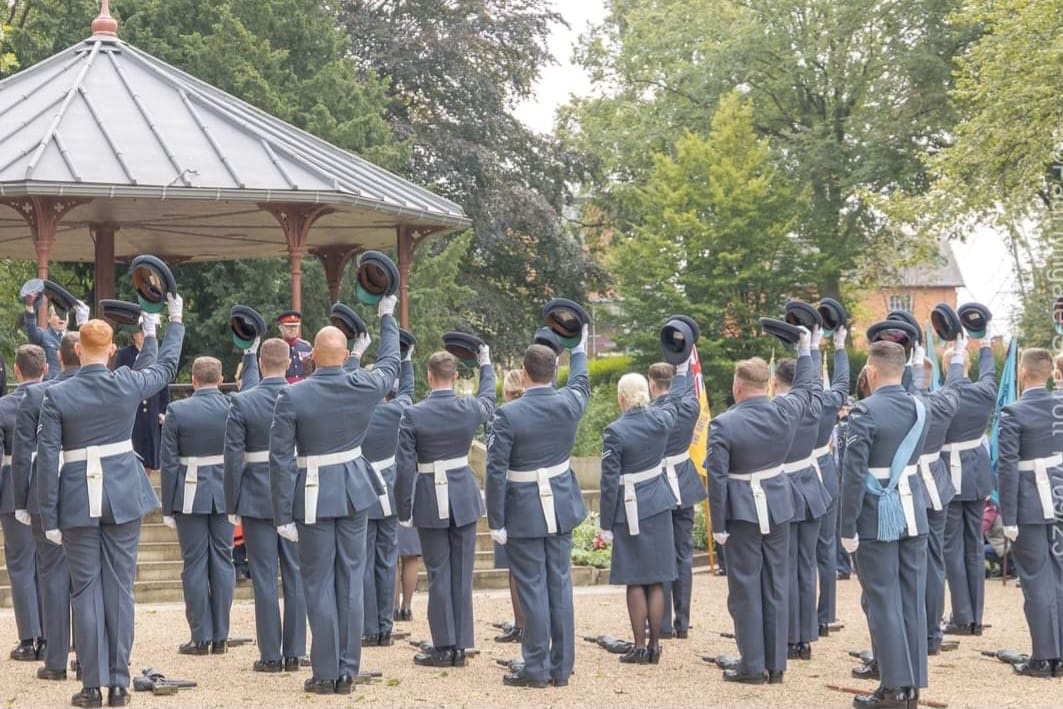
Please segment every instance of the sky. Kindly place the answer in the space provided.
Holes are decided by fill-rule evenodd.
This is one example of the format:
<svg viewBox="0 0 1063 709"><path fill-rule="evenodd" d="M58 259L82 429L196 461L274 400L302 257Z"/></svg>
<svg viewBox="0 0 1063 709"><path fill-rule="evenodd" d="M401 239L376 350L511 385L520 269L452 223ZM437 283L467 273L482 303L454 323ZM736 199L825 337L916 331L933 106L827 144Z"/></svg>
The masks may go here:
<svg viewBox="0 0 1063 709"><path fill-rule="evenodd" d="M595 90L587 73L572 61L574 46L591 25L605 20L605 0L554 0L553 6L564 18L568 27L556 23L549 39L549 47L558 63L544 69L536 87L535 95L517 106L515 112L517 117L532 129L543 133L552 131L556 110L574 96L587 96ZM960 289L957 300L960 304L974 300L985 304L995 315L990 329L993 334L1007 334L1012 312L1017 306L1015 279L1009 254L1001 237L991 229L975 229L964 241L954 241L953 248L967 287Z"/></svg>

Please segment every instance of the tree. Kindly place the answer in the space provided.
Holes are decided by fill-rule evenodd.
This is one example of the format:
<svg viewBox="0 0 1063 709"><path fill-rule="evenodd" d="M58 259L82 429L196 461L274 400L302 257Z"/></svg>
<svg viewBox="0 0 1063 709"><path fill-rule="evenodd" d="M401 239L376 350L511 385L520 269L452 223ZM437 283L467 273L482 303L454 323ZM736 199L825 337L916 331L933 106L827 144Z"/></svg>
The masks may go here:
<svg viewBox="0 0 1063 709"><path fill-rule="evenodd" d="M728 390L733 361L762 352L770 345L760 334L759 316L779 314L788 296L800 293L806 268L792 231L802 218L807 195L774 167L768 141L755 135L752 105L734 92L725 95L712 119L707 138L694 132L684 135L669 153L656 153L646 183L637 192L638 221L628 233L617 233L610 263L622 298L628 345L643 355L640 364L660 358L657 332L668 315L683 312L698 321L702 334L699 349L713 395Z"/></svg>
<svg viewBox="0 0 1063 709"><path fill-rule="evenodd" d="M746 0L612 0L610 16L583 41L582 63L616 91L574 103L565 114L564 134L573 147L601 158L589 187L609 229L632 217L632 190L651 166L642 155L645 147L660 151L686 130L698 130L699 117L717 103L721 95L737 87L748 91L758 132L769 138L790 178L808 187L810 211L796 232L815 270L813 282L823 295L838 296L844 278L853 278L866 263L894 245L901 237L874 202L898 192L922 192L929 182L922 157L942 144L953 117L948 95L951 62L968 35L945 22L947 14L959 1L903 0Z"/></svg>
<svg viewBox="0 0 1063 709"><path fill-rule="evenodd" d="M0 78L18 67L18 63L16 56L11 51L0 51ZM7 26L0 23L0 47L5 46L5 37L11 29Z"/></svg>
<svg viewBox="0 0 1063 709"><path fill-rule="evenodd" d="M405 171L463 206L473 222L474 237L463 272L464 280L478 293L465 315L469 325L484 334L503 358L514 356L525 347L539 324L539 305L554 294L579 298L602 282L600 273L571 230L562 229L561 214L570 200L568 184L581 169L577 156L566 153L554 139L528 131L511 113L516 102L530 94L541 67L552 59L545 44L551 25L561 20L545 0L343 0L340 11L360 68L388 78L389 117L397 134L413 145Z"/></svg>

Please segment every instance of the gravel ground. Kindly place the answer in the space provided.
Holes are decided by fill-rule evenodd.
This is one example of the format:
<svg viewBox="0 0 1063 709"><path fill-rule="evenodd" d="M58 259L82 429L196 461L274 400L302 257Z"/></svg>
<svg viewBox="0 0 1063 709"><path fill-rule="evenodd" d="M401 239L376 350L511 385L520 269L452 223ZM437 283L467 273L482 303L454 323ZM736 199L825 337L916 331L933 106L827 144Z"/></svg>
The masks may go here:
<svg viewBox="0 0 1063 709"><path fill-rule="evenodd" d="M363 669L382 671L384 677L348 696L324 697L303 694L301 684L310 671L292 674L261 674L250 671L258 650L252 646L232 648L226 656L200 658L177 655L177 645L188 637L181 605L140 605L137 610L137 633L132 664L135 674L149 664L172 676L196 680L200 687L167 697L133 694L134 707L390 706L559 707L731 706L736 707L850 707L852 696L827 689L827 683L870 690L873 684L850 678L849 669L854 663L846 651L869 647L866 625L859 609L858 580L839 582L839 618L847 627L816 643L812 662L791 662L784 685L755 687L722 683L720 671L700 660L703 654L736 653L735 643L718 635L732 629L725 602L726 580L700 572L695 578L693 622L689 640L667 640L660 666L621 666L615 656L577 639L576 672L568 688L539 690L505 688L501 684L502 669L493 660L519 656L519 646L494 644L491 622L509 618L508 593L486 592L476 595L475 610L481 654L467 667L445 671L413 666L414 649L404 643L388 648L367 648L363 654ZM1029 650L1020 592L1013 583L1004 588L998 580L987 584L986 623L993 625L979 638L962 638L959 650L930 658L930 685L923 698L960 706L1050 706L1063 704L1063 680L1019 678L1004 664L979 655L978 649L1011 648ZM0 702L8 706L66 706L77 683L36 681L36 664L14 662L0 658ZM578 635L610 634L625 638L629 631L622 588L596 587L576 590L576 618ZM232 636L254 636L253 607L248 601L233 608ZM410 630L413 638L428 638L424 595L419 595L414 605L415 621L398 625L398 630ZM0 611L0 638L16 636L11 610Z"/></svg>

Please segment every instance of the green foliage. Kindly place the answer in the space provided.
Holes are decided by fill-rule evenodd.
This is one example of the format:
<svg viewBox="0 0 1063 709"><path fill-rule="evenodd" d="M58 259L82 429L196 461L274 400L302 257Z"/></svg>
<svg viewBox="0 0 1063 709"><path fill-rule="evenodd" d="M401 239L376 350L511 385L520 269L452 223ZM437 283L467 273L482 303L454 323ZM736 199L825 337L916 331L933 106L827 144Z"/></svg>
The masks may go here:
<svg viewBox="0 0 1063 709"><path fill-rule="evenodd" d="M615 386L600 386L593 388L588 406L577 432L576 442L571 455L579 457L587 457L600 456L602 452L603 440L603 431L606 426L618 418L620 414Z"/></svg>
<svg viewBox="0 0 1063 709"><path fill-rule="evenodd" d="M705 551L708 547L708 542L707 519L705 513L705 507L704 503L698 503L694 508L695 517L694 521L693 538L693 545L695 550L700 551Z"/></svg>
<svg viewBox="0 0 1063 709"><path fill-rule="evenodd" d="M0 77L14 71L18 66L18 61L16 56L11 51L0 51ZM4 24L0 24L0 47L5 46L5 40L6 36L11 29Z"/></svg>
<svg viewBox="0 0 1063 709"><path fill-rule="evenodd" d="M598 515L593 513L589 517L572 531L572 548L571 557L573 565L590 566L601 569L609 568L611 561L611 546L606 544L598 537L597 526Z"/></svg>

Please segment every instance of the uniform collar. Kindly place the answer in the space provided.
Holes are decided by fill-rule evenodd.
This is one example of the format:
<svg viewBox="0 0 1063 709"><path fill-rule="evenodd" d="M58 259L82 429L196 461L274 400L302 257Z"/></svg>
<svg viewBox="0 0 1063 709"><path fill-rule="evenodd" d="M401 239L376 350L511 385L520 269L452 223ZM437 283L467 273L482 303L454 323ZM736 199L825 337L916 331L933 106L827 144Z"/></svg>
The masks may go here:
<svg viewBox="0 0 1063 709"><path fill-rule="evenodd" d="M264 378L259 381L258 386L281 386L287 384L287 379L283 376L276 376L274 377L270 377Z"/></svg>
<svg viewBox="0 0 1063 709"><path fill-rule="evenodd" d="M86 375L84 376L93 375L97 375L103 373L110 373L110 370L104 364L90 364L80 367L77 371L77 376Z"/></svg>
<svg viewBox="0 0 1063 709"><path fill-rule="evenodd" d="M902 384L892 384L890 385L885 385L876 390L873 394L907 393Z"/></svg>
<svg viewBox="0 0 1063 709"><path fill-rule="evenodd" d="M326 377L330 377L329 378L342 376L346 373L341 366L333 366L331 367L320 367L315 369L310 378Z"/></svg>
<svg viewBox="0 0 1063 709"><path fill-rule="evenodd" d="M646 407L640 407L636 408L633 408L621 413L621 418L639 416L637 415L645 414L646 410Z"/></svg>
<svg viewBox="0 0 1063 709"><path fill-rule="evenodd" d="M1021 398L1029 398L1033 399L1040 398L1046 398L1051 396L1051 392L1048 391L1046 387L1042 386L1030 388L1023 391Z"/></svg>
<svg viewBox="0 0 1063 709"><path fill-rule="evenodd" d="M208 396L221 395L222 393L219 388L215 387L210 387L212 388L207 388L196 390L193 394L194 397L202 396L206 397Z"/></svg>
<svg viewBox="0 0 1063 709"><path fill-rule="evenodd" d="M65 370L61 371L56 378L58 380L63 380L71 378L77 375L80 370L80 367L75 367Z"/></svg>
<svg viewBox="0 0 1063 709"><path fill-rule="evenodd" d="M526 389L522 397L548 396L556 391L552 385L541 385L533 388Z"/></svg>
<svg viewBox="0 0 1063 709"><path fill-rule="evenodd" d="M450 389L440 389L431 391L428 398L453 398L455 395L454 391L451 387Z"/></svg>

